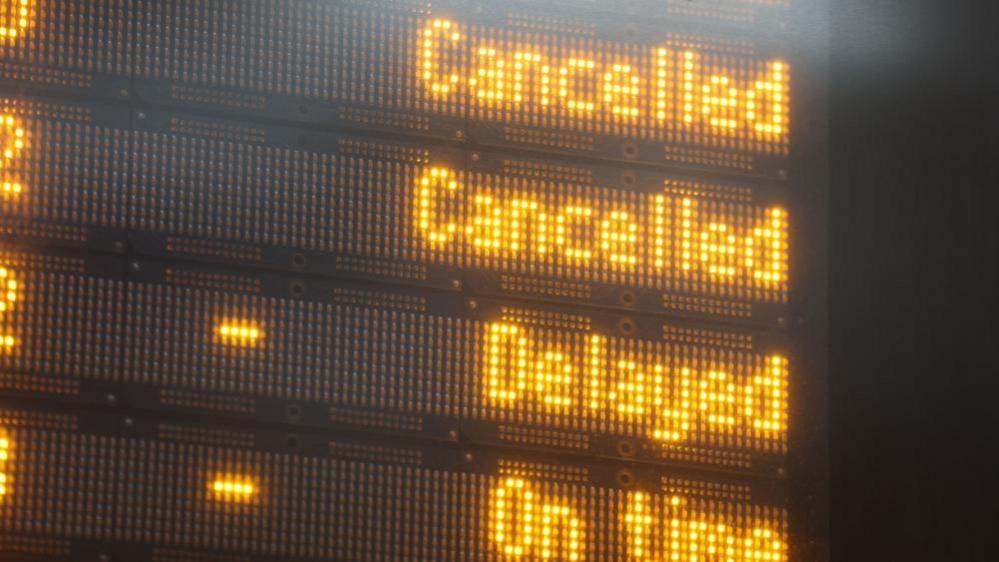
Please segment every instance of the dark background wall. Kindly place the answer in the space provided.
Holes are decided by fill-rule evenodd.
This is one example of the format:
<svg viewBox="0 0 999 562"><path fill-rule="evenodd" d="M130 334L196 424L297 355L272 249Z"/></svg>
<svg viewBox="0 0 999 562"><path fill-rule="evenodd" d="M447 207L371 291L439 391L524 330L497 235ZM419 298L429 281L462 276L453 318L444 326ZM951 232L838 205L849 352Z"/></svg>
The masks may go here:
<svg viewBox="0 0 999 562"><path fill-rule="evenodd" d="M830 342L832 550L834 562L878 560L999 561L999 472L996 458L999 447L999 208L992 201L999 186L995 163L999 160L999 60L996 56L999 25L993 3L952 0L936 2L873 0L833 0L830 118L831 217Z"/></svg>

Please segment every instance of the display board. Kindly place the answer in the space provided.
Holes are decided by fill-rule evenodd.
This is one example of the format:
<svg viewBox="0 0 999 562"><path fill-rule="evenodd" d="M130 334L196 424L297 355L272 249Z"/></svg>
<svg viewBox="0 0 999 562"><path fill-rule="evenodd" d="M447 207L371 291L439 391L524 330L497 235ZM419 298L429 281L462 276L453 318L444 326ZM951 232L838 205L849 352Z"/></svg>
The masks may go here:
<svg viewBox="0 0 999 562"><path fill-rule="evenodd" d="M788 151L791 70L778 41L738 29L719 34L675 13L678 2L648 8L649 18L637 7L634 17L608 19L604 9L571 9L549 2L329 2L318 0L193 1L189 0L117 0L53 2L29 0L25 27L2 46L8 77L31 88L54 89L95 98L118 99L136 97L152 105L195 107L313 125L337 125L446 138L473 137L482 143L586 155L600 158L720 168L767 175L781 175ZM751 8L760 3L736 0L722 3Z"/></svg>
<svg viewBox="0 0 999 562"><path fill-rule="evenodd" d="M824 561L824 175L821 129L825 83L821 37L806 48L801 24L821 20L820 3L788 0L629 0L612 4L581 0L371 0L0 0L0 552L17 560L264 561L563 560Z"/></svg>
<svg viewBox="0 0 999 562"><path fill-rule="evenodd" d="M445 439L456 430L469 439L649 460L665 459L775 474L786 451L789 364L783 339L763 331L699 328L654 317L631 316L404 289L377 289L357 283L283 279L277 276L133 261L124 272L116 271L117 260L8 252L2 257L9 290L4 325L5 349L0 361L9 385L26 393L100 404L108 394L138 408L206 410L252 418L276 414L281 422L293 407L296 421L321 427L350 425Z"/></svg>
<svg viewBox="0 0 999 562"><path fill-rule="evenodd" d="M530 293L571 302L777 323L787 299L789 258L788 217L782 185L745 179L709 178L677 172L508 155L492 149L478 150L270 126L127 108L22 97L4 100L14 140L22 144L6 167L14 188L1 204L11 220L38 236L108 250L128 237L145 252L307 272L399 279L447 289L456 281L486 292Z"/></svg>
<svg viewBox="0 0 999 562"><path fill-rule="evenodd" d="M703 481L684 472L649 469L619 469L597 463L560 464L556 461L472 450L461 452L419 445L352 440L339 436L299 436L227 426L205 426L179 420L68 415L41 410L4 408L0 413L10 458L0 515L0 543L10 550L58 556L73 550L82 560L90 545L73 546L62 538L71 535L115 543L123 555L155 559L208 559L199 550L241 551L243 560L501 560L505 558L583 560L657 559L670 551L669 541L682 540L687 555L709 557L718 552L734 560L784 559L787 551L787 522L778 491L767 485L749 486L724 477Z"/></svg>

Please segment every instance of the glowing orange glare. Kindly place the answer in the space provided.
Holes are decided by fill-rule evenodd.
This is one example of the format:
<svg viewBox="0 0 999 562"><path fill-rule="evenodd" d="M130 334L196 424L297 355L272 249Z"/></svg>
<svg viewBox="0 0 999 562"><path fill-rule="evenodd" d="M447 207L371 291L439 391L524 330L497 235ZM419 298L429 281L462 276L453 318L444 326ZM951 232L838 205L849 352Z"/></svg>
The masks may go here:
<svg viewBox="0 0 999 562"><path fill-rule="evenodd" d="M0 427L0 500L8 493L9 477L7 473L7 465L11 452L11 442L4 429Z"/></svg>
<svg viewBox="0 0 999 562"><path fill-rule="evenodd" d="M621 493L619 528L626 543L627 559L636 562L788 562L788 546L779 515L761 516L731 510L722 506L700 505L677 495L661 496L636 491ZM510 474L497 482L490 491L487 531L492 547L506 560L584 560L587 549L587 502L572 502L572 496L561 489L554 493L543 489L530 480Z"/></svg>
<svg viewBox="0 0 999 562"><path fill-rule="evenodd" d="M446 198L451 194L459 190L460 186L456 175L451 170L441 167L431 167L417 181L416 189L417 193L414 214L415 221L419 229L430 243L437 244L448 242L453 238L458 229L457 223L451 222L442 222L437 219L437 214L441 208L446 206Z"/></svg>
<svg viewBox="0 0 999 562"><path fill-rule="evenodd" d="M637 358L599 334L592 334L587 341L573 344L557 332L532 330L512 322L495 322L487 325L483 342L484 394L488 402L503 408L532 408L540 411L605 421L618 420L646 429L645 437L665 443L688 440L695 428L709 428L712 433L755 434L762 438L779 438L786 430L788 404L787 385L788 367L786 358L777 354L752 360L753 373L737 377L731 373L746 367L742 363L732 362L697 368L665 358L649 357Z"/></svg>
<svg viewBox="0 0 999 562"><path fill-rule="evenodd" d="M755 562L763 560L770 562L786 562L788 558L788 546L783 536L772 529L761 525L762 521L752 521L748 525L741 522L720 520L716 513L688 513L683 498L676 496L661 499L655 507L649 494L634 492L629 496L627 509L622 516L622 523L627 532L629 559L638 562L654 562L665 561L696 562L722 561L731 562Z"/></svg>
<svg viewBox="0 0 999 562"><path fill-rule="evenodd" d="M252 480L244 477L228 476L220 476L212 481L209 486L211 493L218 499L225 501L241 502L250 500L258 493L258 489Z"/></svg>
<svg viewBox="0 0 999 562"><path fill-rule="evenodd" d="M632 272L654 279L667 272L672 276L700 276L716 284L739 284L780 289L787 280L788 258L788 223L786 211L776 207L754 209L755 222L744 221L739 213L728 211L708 199L651 193L638 200L607 209L599 198L584 200L575 197L552 201L539 193L506 190L465 184L453 170L434 165L416 180L412 214L417 228L431 251L469 251L478 256L529 259L542 264L566 263L611 271Z"/></svg>
<svg viewBox="0 0 999 562"><path fill-rule="evenodd" d="M530 481L520 478L510 477L504 479L499 486L492 490L489 513L489 537L502 554L510 559L544 559L577 561L582 560L585 527L574 508L570 506L567 498L555 495L546 496L534 490Z"/></svg>
<svg viewBox="0 0 999 562"><path fill-rule="evenodd" d="M33 3L31 0L0 0L0 46L15 42L31 24L34 16Z"/></svg>
<svg viewBox="0 0 999 562"><path fill-rule="evenodd" d="M215 333L218 338L222 343L235 346L248 347L256 345L264 336L262 330L254 323L242 321L223 321L216 326Z"/></svg>
<svg viewBox="0 0 999 562"><path fill-rule="evenodd" d="M12 335L3 333L4 325L7 314L17 302L20 288L18 282L14 277L12 271L4 267L0 266L0 354L4 351L9 350L17 344L17 340Z"/></svg>
<svg viewBox="0 0 999 562"><path fill-rule="evenodd" d="M24 187L19 180L15 177L16 171L12 169L27 147L27 133L18 119L11 115L0 114L0 197L8 198L17 196L22 192Z"/></svg>
<svg viewBox="0 0 999 562"><path fill-rule="evenodd" d="M582 52L546 49L534 44L505 45L491 41L474 42L474 33L466 36L458 23L445 19L434 19L423 29L418 46L417 75L434 99L456 99L464 94L473 106L489 110L522 108L545 112L555 111L577 120L618 125L625 122L640 128L687 128L725 137L781 142L786 139L789 111L789 67L781 60L730 62L723 57L673 44L650 47L651 64L640 65L641 57L629 61L615 52Z"/></svg>
<svg viewBox="0 0 999 562"><path fill-rule="evenodd" d="M461 77L457 72L448 71L445 67L456 62L449 56L450 50L461 43L462 35L456 30L456 26L450 21L442 19L433 19L420 35L418 71L421 79L428 84L431 92L435 95L446 96L456 91Z"/></svg>

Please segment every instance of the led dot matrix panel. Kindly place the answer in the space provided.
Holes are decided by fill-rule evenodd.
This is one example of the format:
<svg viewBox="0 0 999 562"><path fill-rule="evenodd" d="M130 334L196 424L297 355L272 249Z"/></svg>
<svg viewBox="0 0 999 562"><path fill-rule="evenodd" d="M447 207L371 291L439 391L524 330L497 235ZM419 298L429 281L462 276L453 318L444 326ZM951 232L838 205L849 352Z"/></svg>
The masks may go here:
<svg viewBox="0 0 999 562"><path fill-rule="evenodd" d="M260 115L312 125L335 124L457 139L598 157L778 176L784 173L789 144L792 69L781 49L779 27L755 26L757 13L782 11L781 3L734 0L699 3L695 9L673 0L616 10L617 18L608 18L607 7L584 2L570 10L556 2L340 2L321 0L102 0L97 2L29 0L26 17L5 23L11 30L0 44L0 69L13 84L114 99Z"/></svg>
<svg viewBox="0 0 999 562"><path fill-rule="evenodd" d="M705 481L684 472L529 459L518 455L354 440L342 437L289 436L285 434L152 418L91 415L83 417L41 410L0 408L0 434L9 456L3 466L7 491L0 496L0 540L8 555L33 554L48 560L84 559L157 560L274 560L413 561L588 560L609 562L683 559L786 562L790 553L786 514L773 485L750 485L724 476ZM205 550L241 553L216 557L198 552Z"/></svg>
<svg viewBox="0 0 999 562"><path fill-rule="evenodd" d="M821 344L801 348L821 316L823 160L810 153L823 83L788 28L807 0L0 0L0 559L152 562L449 561L822 562L821 484L804 481L822 457Z"/></svg>
<svg viewBox="0 0 999 562"><path fill-rule="evenodd" d="M475 291L774 324L780 320L787 299L791 217L779 186L743 180L704 178L679 173L505 155L495 151L432 147L425 143L381 140L350 134L331 134L146 110L131 111L111 105L82 105L39 97L0 98L0 114L7 125L0 140L9 145L0 204L6 232L109 250L128 241L143 252L318 273L387 278L445 288L461 283Z"/></svg>
<svg viewBox="0 0 999 562"><path fill-rule="evenodd" d="M358 284L289 279L279 276L137 261L128 264L111 257L88 259L50 254L5 252L0 257L7 298L0 321L0 389L26 397L46 397L75 403L104 404L110 394L118 405L147 409L188 411L302 424L320 428L343 426L451 440L457 434L471 441L754 472L774 476L783 465L787 434L789 356L781 338L760 332L690 327L652 317L620 315L400 289L377 289Z"/></svg>

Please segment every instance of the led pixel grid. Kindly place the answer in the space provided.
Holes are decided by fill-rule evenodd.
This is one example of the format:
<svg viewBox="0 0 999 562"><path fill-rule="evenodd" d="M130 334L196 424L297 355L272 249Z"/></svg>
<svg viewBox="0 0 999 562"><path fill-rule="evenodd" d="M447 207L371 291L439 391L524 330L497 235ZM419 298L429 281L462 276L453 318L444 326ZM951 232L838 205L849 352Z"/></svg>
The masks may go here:
<svg viewBox="0 0 999 562"><path fill-rule="evenodd" d="M590 316L557 308L511 307L485 300L472 310L447 297L437 304L407 292L335 283L307 289L321 301L275 298L231 290L258 286L254 278L170 268L165 274L170 282L108 279L97 276L52 273L20 265L16 315L4 315L2 329L16 344L0 355L0 368L17 386L45 393L93 380L153 386L164 390L217 393L216 401L259 397L412 417L439 416L508 428L546 428L576 435L585 442L602 435L650 443L650 455L704 464L752 468L757 457L774 458L786 452L789 362L778 342L755 345L753 336L725 330L701 331L659 319L640 334L622 335L605 315ZM10 256L7 263L25 263L23 257ZM78 269L52 261L47 267ZM229 290L209 287L220 282Z"/></svg>
<svg viewBox="0 0 999 562"><path fill-rule="evenodd" d="M324 560L451 562L514 560L588 561L781 562L787 561L787 523L785 511L773 503L779 496L755 497L754 487L723 477L728 484L679 478L669 470L649 470L636 475L642 482L631 490L591 481L599 466L541 463L503 455L484 464L452 469L432 464L432 459L449 459L455 453L432 447L330 441L328 453L277 452L255 448L253 431L135 419L135 424L150 431L146 437L96 433L75 429L76 419L63 414L3 409L0 418L14 422L7 435L19 444L17 463L8 463L7 471L22 493L0 496L0 531L16 531L30 537L84 539L114 552L120 542L139 542L161 549L209 550L235 555Z"/></svg>

